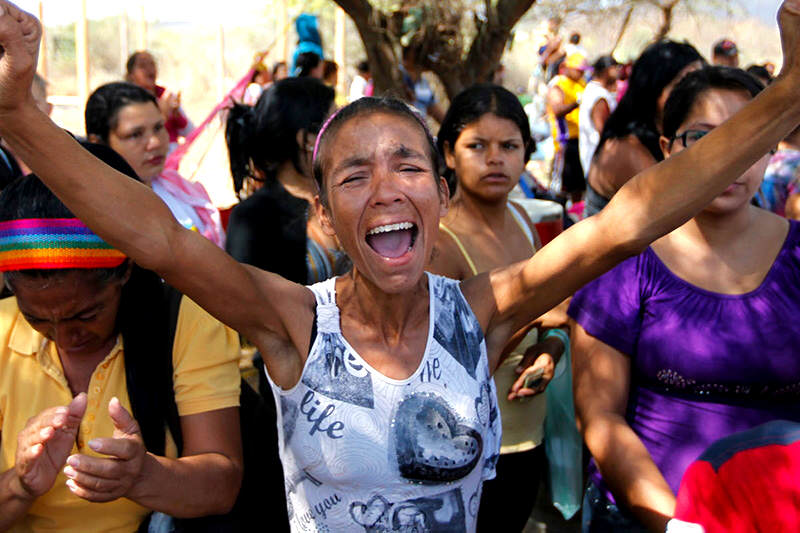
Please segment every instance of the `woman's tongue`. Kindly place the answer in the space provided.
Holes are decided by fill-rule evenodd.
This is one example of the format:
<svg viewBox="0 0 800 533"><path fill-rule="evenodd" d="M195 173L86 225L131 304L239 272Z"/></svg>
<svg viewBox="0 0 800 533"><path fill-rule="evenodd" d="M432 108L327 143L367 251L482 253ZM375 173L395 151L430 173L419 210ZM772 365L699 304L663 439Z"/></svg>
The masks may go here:
<svg viewBox="0 0 800 533"><path fill-rule="evenodd" d="M405 229L369 235L366 238L367 243L375 252L384 257L389 258L396 258L401 256L409 250L412 242L412 229Z"/></svg>

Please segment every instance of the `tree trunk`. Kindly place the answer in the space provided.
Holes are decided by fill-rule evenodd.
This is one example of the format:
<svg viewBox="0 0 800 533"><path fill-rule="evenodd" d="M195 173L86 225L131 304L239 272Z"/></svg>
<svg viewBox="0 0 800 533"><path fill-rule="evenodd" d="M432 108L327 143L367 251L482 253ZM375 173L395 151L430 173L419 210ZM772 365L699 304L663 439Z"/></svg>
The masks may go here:
<svg viewBox="0 0 800 533"><path fill-rule="evenodd" d="M670 0L663 4L659 4L660 10L661 8L663 18L661 27L654 38L654 41L657 42L665 38L671 29L673 17L673 10L680 0Z"/></svg>
<svg viewBox="0 0 800 533"><path fill-rule="evenodd" d="M438 49L428 50L418 62L422 69L432 71L441 81L450 100L463 89L486 78L496 68L514 26L537 0L485 0L485 18L477 23L477 33L468 50L463 49L463 40L457 39L435 41ZM363 41L371 71L376 95L407 96L400 71L400 42L402 23L402 13L387 14L377 9L366 0L334 0L349 15L355 24ZM434 36L445 22L430 16L423 21L424 28L417 30ZM430 9L427 14L435 13L435 9ZM455 56L462 60L452 60Z"/></svg>
<svg viewBox="0 0 800 533"><path fill-rule="evenodd" d="M630 22L634 8L634 6L630 6L627 10L622 22L622 24L614 44L611 50L612 56L616 50L619 46L621 42L623 36Z"/></svg>
<svg viewBox="0 0 800 533"><path fill-rule="evenodd" d="M389 30L389 19L385 14L371 6L367 0L334 0L348 14L355 24L365 48L372 78L375 95L390 95L403 97L403 86L402 77L398 69L399 59L395 52L396 45Z"/></svg>

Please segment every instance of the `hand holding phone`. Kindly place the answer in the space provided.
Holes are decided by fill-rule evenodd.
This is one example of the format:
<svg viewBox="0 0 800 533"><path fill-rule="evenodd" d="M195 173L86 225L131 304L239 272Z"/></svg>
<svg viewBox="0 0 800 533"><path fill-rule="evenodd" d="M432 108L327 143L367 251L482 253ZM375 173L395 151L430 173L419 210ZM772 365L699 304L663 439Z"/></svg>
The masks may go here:
<svg viewBox="0 0 800 533"><path fill-rule="evenodd" d="M543 368L539 368L527 375L523 383L523 388L535 389L542 383L544 370Z"/></svg>

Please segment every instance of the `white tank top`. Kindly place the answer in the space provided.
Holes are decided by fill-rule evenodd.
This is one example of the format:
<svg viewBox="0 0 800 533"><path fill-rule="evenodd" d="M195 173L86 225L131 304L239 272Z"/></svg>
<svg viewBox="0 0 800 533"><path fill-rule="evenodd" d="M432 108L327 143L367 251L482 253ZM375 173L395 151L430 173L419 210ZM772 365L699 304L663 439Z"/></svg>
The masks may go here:
<svg viewBox="0 0 800 533"><path fill-rule="evenodd" d="M374 369L355 352L341 333L339 312L335 298L335 278L311 286L317 301L317 333L298 384L286 392L270 381L277 405L279 446L283 466L289 516L293 532L474 532L482 482L494 477L501 436L499 413L482 330L456 281L428 274L431 316L426 349L418 369L406 380L392 380Z"/></svg>

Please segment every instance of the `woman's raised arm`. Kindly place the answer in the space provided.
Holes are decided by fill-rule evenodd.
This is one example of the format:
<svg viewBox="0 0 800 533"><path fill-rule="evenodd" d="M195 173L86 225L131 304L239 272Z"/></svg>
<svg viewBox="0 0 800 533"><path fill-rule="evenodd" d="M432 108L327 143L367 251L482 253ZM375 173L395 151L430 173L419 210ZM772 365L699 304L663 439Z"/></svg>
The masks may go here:
<svg viewBox="0 0 800 533"><path fill-rule="evenodd" d="M731 118L691 147L644 171L628 182L601 213L574 225L526 261L464 282L463 289L486 332L490 353L533 316L539 316L589 281L611 268L625 258L640 252L653 241L689 220L800 123L800 99L796 93L800 83L800 0L785 0L778 12L785 66L777 80Z"/></svg>
<svg viewBox="0 0 800 533"><path fill-rule="evenodd" d="M75 214L106 241L125 253L143 267L156 271L168 282L189 296L218 319L243 333L260 347L292 344L302 349L307 340L313 312L313 296L304 288L271 274L241 265L198 234L182 228L174 219L166 205L148 188L118 173L81 148L73 139L36 108L30 92L31 82L36 68L41 28L36 18L4 0L0 0L0 44L3 50L0 59L0 134L11 147Z"/></svg>

